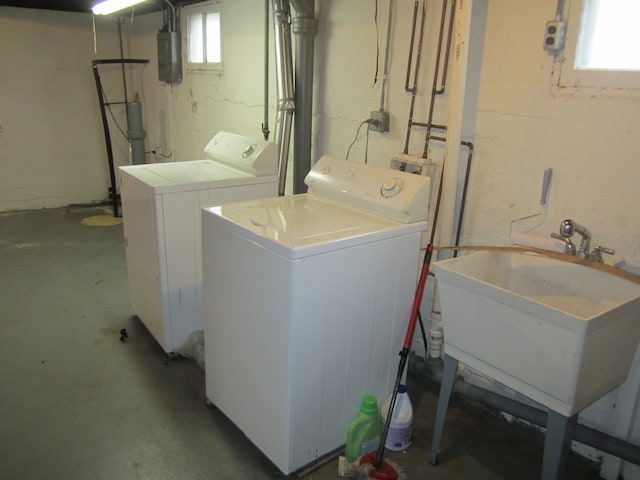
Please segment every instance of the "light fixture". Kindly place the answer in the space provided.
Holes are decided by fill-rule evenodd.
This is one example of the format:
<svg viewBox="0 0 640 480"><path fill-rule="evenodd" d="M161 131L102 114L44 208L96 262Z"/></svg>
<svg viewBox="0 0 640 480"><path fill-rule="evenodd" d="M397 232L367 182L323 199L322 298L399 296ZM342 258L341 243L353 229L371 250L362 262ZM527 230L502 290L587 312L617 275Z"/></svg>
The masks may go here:
<svg viewBox="0 0 640 480"><path fill-rule="evenodd" d="M147 0L105 0L92 6L92 10L93 14L98 15L106 15L135 5L143 2Z"/></svg>

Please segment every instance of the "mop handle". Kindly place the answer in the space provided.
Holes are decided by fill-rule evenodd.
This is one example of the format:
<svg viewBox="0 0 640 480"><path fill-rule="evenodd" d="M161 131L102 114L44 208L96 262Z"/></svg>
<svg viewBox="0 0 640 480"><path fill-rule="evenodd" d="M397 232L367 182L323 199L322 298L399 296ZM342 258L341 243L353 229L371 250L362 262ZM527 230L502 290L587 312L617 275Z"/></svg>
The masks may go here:
<svg viewBox="0 0 640 480"><path fill-rule="evenodd" d="M431 242L427 247L415 296L412 311L409 322L403 347L400 353L400 360L396 379L384 427L382 432L381 439L374 464L374 468L379 468L382 463L384 457L385 445L389 430L391 421L397 398L399 387L408 356L410 347L415 329L417 318L421 301L434 247Z"/></svg>
<svg viewBox="0 0 640 480"><path fill-rule="evenodd" d="M413 306L403 346L406 350L410 348L414 333L418 314L420 307L425 285L434 248L433 244L431 242L427 247L417 289L416 290Z"/></svg>

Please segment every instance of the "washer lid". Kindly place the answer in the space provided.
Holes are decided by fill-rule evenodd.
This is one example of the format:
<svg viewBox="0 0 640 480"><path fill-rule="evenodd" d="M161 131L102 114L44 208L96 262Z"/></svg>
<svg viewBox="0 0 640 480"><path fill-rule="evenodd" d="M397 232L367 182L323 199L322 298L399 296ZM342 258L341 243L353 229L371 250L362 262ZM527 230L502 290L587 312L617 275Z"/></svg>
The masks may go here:
<svg viewBox="0 0 640 480"><path fill-rule="evenodd" d="M420 231L426 230L426 222L418 222L407 224L336 203L311 194L294 195L241 202L205 208L203 214L203 221L217 223L232 231L291 259L296 259L340 249Z"/></svg>
<svg viewBox="0 0 640 480"><path fill-rule="evenodd" d="M249 184L254 183L263 183L269 181L277 182L277 175L258 177L244 171L238 170L211 160L195 160L193 161L185 161L124 166L120 167L120 171L137 179L152 188L155 193L162 193L197 190Z"/></svg>

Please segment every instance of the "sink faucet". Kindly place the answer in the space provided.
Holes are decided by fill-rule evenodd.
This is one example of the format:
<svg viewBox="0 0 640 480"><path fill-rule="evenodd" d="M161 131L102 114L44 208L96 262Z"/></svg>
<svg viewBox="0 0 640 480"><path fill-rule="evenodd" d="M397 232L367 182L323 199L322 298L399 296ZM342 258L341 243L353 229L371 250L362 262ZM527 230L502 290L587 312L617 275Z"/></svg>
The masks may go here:
<svg viewBox="0 0 640 480"><path fill-rule="evenodd" d="M570 238L566 238L554 232L550 234L553 238L561 240L565 242L565 249L564 254L575 256L577 253L576 247L574 243Z"/></svg>
<svg viewBox="0 0 640 480"><path fill-rule="evenodd" d="M575 233L581 234L582 238L577 254L580 258L587 258L590 252L591 234L588 229L570 219L564 219L560 225L560 235L564 238L569 238Z"/></svg>
<svg viewBox="0 0 640 480"><path fill-rule="evenodd" d="M588 229L570 219L566 219L560 223L560 235L552 234L554 238L564 239L566 243L565 253L578 256L595 262L604 263L601 253L615 254L614 250L599 245L594 247L590 252L591 240L591 234ZM575 246L570 238L574 233L578 233L582 238L579 248L576 253Z"/></svg>

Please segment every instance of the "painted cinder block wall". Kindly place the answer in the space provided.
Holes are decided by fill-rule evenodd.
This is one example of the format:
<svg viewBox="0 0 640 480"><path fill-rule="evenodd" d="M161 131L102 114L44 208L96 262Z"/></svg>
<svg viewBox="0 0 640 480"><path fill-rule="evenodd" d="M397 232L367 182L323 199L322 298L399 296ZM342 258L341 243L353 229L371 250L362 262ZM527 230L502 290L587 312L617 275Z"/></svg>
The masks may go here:
<svg viewBox="0 0 640 480"><path fill-rule="evenodd" d="M555 15L556 1L474 0L473 5L469 51L463 138L475 145L462 238L462 244L508 244L511 220L538 212L543 169L550 167L554 172L545 214L517 227L545 235L556 230L561 219L572 218L592 230L594 243L614 248L618 254L607 258L608 264L622 259L640 266L639 170L636 166L639 143L640 88L627 90L558 87L561 59L542 51L543 24ZM0 211L48 207L102 200L107 193L108 179L102 129L90 65L92 59L119 55L118 29L113 20L96 19L98 53L94 53L93 27L90 15L30 11L0 6L1 54L7 67L0 79ZM151 60L144 72L128 72L133 94L138 92L143 100L147 138L148 161L200 159L204 145L217 130L259 136L263 115L263 3L252 0L217 1L223 16L223 72L213 73L192 72L185 68L182 84L168 85L157 81L156 34L163 22L160 14L146 15L122 24L126 55ZM312 158L327 153L344 156L361 122L380 106L381 73L386 32L387 6L381 4L376 28L373 3L368 0L318 0ZM367 161L388 166L392 157L403 150L411 96L404 89L413 5L412 0L395 1L386 109L391 113L391 132L369 134ZM427 115L439 5L429 2L425 40L414 118L423 122ZM614 413L615 391L583 416L583 420L608 430ZM461 119L449 115L450 91L437 101L433 121L440 124ZM366 134L363 127L349 158L364 161ZM271 54L271 131L275 130L275 67ZM422 154L423 131L414 131L410 153ZM444 148L434 143L430 153L436 163L442 162ZM126 162L126 145L118 145L118 162ZM628 478L640 478L631 465L624 470ZM578 15L574 0L568 2L569 15ZM639 440L639 427L634 424L632 439ZM374 84L377 58L379 62L378 82ZM108 80L116 90L118 78ZM455 43L453 57L461 45Z"/></svg>
<svg viewBox="0 0 640 480"><path fill-rule="evenodd" d="M120 57L116 31L100 27L111 20L96 18L96 26L99 31L94 45L92 16L85 14L45 11L0 6L0 56L2 63L0 82L0 211L35 209L104 200L108 193L108 167L97 93L91 63L93 59ZM104 84L115 95L120 81L114 71L105 72ZM114 143L115 160L126 161L128 152L126 142ZM125 110L115 108L114 113L118 115Z"/></svg>

